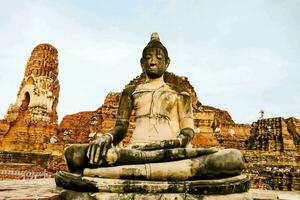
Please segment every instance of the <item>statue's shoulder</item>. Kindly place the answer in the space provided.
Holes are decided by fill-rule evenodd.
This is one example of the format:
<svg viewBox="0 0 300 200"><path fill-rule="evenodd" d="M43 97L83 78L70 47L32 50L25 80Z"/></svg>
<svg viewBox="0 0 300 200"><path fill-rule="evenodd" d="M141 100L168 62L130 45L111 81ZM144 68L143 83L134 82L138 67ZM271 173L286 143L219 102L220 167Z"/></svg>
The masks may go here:
<svg viewBox="0 0 300 200"><path fill-rule="evenodd" d="M167 84L171 90L177 93L178 95L191 96L191 95L188 90L184 88L177 85L172 84L168 83Z"/></svg>
<svg viewBox="0 0 300 200"><path fill-rule="evenodd" d="M131 96L136 89L137 86L133 85L128 85L130 86L127 86L123 89L122 94L122 96L126 95Z"/></svg>

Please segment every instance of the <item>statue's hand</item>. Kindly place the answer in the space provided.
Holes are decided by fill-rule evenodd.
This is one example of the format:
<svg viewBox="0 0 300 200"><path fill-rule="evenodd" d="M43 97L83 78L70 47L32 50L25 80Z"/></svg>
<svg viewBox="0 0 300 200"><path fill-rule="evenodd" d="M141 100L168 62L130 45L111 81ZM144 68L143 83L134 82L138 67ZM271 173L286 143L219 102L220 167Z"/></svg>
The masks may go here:
<svg viewBox="0 0 300 200"><path fill-rule="evenodd" d="M102 164L108 150L111 147L113 138L112 137L112 136L108 134L104 134L96 139L94 141L90 142L87 153L87 157L90 164L96 165L100 165Z"/></svg>
<svg viewBox="0 0 300 200"><path fill-rule="evenodd" d="M186 147L187 145L191 140L193 136L194 132L194 130L190 128L184 128L184 130L183 128L177 138L178 139L180 143L180 147Z"/></svg>
<svg viewBox="0 0 300 200"><path fill-rule="evenodd" d="M181 147L186 147L187 143L188 145L189 140L188 136L180 135L176 138L179 140L180 146Z"/></svg>

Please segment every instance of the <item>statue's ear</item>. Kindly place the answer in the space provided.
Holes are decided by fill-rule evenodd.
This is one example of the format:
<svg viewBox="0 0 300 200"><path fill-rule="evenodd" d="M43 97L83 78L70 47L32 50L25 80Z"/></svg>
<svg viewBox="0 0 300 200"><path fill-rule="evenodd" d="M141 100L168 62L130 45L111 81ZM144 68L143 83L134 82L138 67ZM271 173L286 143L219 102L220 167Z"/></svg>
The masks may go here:
<svg viewBox="0 0 300 200"><path fill-rule="evenodd" d="M144 61L142 57L140 60L140 64L144 73L145 70L144 69Z"/></svg>
<svg viewBox="0 0 300 200"><path fill-rule="evenodd" d="M170 59L168 58L166 61L166 69L167 69L170 63Z"/></svg>

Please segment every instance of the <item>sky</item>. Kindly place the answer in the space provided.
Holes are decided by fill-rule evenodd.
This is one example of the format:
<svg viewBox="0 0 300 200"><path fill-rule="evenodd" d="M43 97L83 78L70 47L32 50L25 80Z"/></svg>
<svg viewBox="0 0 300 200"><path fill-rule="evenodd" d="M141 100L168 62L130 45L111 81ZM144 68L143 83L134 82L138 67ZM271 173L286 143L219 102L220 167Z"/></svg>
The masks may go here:
<svg viewBox="0 0 300 200"><path fill-rule="evenodd" d="M56 47L59 53L59 75L60 89L58 109L59 121L67 114L95 110L103 104L105 97L110 91L115 92L121 91L127 83L142 72L139 62L144 47L149 41L152 32L158 32L162 43L167 47L171 61L168 71L187 77L195 89L201 103L228 111L236 123L251 123L259 118L261 109L265 111L265 117L300 117L300 0L225 0L159 0L147 1L133 0L123 1L39 0L0 0L0 119L4 117L10 104L15 103L20 84L23 78L26 63L34 47L41 43L49 43Z"/></svg>

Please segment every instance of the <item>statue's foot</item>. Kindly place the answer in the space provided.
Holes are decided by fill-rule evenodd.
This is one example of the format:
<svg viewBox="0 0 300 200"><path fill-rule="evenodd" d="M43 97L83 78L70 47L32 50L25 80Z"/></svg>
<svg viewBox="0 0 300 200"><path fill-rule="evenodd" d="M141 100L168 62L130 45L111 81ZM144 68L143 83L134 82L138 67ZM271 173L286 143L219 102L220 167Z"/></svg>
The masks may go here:
<svg viewBox="0 0 300 200"><path fill-rule="evenodd" d="M82 179L82 176L80 175L67 172L63 171L58 171L57 173L56 171L55 180L56 184L58 187L62 187L66 189L78 191L93 192L99 191L98 190L98 189L93 182L94 181L89 181Z"/></svg>

